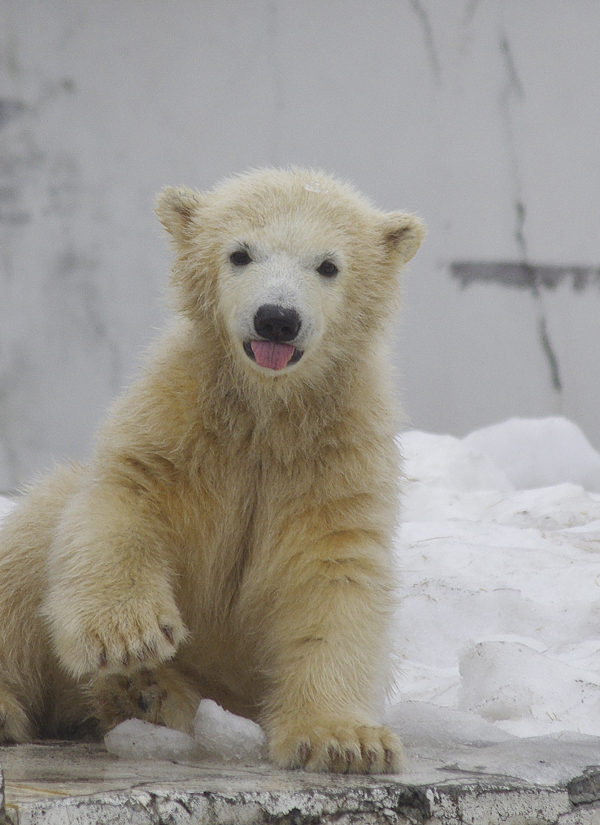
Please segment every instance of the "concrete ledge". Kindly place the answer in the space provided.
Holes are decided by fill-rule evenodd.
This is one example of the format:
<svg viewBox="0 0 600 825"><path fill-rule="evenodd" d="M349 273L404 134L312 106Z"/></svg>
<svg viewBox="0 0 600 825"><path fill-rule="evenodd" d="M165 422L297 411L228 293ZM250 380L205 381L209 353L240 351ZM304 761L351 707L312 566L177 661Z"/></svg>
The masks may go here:
<svg viewBox="0 0 600 825"><path fill-rule="evenodd" d="M127 761L109 755L101 745L59 743L25 745L0 748L5 784L1 796L0 822L15 825L98 825L106 823L127 823L131 825L187 825L207 823L214 825L302 824L307 823L421 825L600 825L600 766L575 773L564 766L573 763L573 752L567 748L562 772L565 778L551 784L527 781L518 777L487 773L486 762L493 764L498 757L497 746L467 748L460 746L450 754L409 752L409 768L401 777L347 777L276 771L265 765L228 765L207 762ZM597 738L578 749L579 757L600 760ZM473 756L480 763L470 769L459 766ZM522 746L513 744L516 757L523 757Z"/></svg>

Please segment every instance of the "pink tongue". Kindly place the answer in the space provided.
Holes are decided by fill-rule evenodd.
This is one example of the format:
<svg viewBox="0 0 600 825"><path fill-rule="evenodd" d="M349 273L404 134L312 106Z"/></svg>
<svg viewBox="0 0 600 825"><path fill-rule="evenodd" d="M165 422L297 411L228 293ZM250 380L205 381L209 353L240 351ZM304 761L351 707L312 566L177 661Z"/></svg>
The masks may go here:
<svg viewBox="0 0 600 825"><path fill-rule="evenodd" d="M256 362L263 367L275 370L281 370L286 366L294 354L295 348L289 344L269 342L265 341L253 340L250 343Z"/></svg>

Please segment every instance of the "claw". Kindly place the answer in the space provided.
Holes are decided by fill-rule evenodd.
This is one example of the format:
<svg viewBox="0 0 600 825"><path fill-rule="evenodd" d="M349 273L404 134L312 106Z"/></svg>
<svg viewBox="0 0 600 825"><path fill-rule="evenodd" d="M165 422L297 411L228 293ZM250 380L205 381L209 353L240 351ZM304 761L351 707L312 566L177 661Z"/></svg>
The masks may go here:
<svg viewBox="0 0 600 825"><path fill-rule="evenodd" d="M108 663L107 654L106 655L106 650L103 648L99 656L99 663L100 667L106 667Z"/></svg>
<svg viewBox="0 0 600 825"><path fill-rule="evenodd" d="M306 742L301 742L298 746L297 751L299 759L302 764L306 763L311 753L311 748L310 743Z"/></svg>
<svg viewBox="0 0 600 825"><path fill-rule="evenodd" d="M144 643L142 650L137 654L139 661L144 662L149 658L156 656L156 648L155 644L151 643Z"/></svg>
<svg viewBox="0 0 600 825"><path fill-rule="evenodd" d="M173 628L169 626L162 626L161 631L170 644L174 645L174 639Z"/></svg>

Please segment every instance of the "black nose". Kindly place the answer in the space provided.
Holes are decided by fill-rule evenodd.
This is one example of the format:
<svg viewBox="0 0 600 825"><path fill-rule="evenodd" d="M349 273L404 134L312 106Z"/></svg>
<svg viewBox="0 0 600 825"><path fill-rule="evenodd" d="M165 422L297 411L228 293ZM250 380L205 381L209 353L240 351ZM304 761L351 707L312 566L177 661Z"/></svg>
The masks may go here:
<svg viewBox="0 0 600 825"><path fill-rule="evenodd" d="M264 339L275 342L289 342L297 336L301 326L301 320L299 315L294 309L286 308L276 305L267 304L259 307L254 318L254 326L256 333Z"/></svg>

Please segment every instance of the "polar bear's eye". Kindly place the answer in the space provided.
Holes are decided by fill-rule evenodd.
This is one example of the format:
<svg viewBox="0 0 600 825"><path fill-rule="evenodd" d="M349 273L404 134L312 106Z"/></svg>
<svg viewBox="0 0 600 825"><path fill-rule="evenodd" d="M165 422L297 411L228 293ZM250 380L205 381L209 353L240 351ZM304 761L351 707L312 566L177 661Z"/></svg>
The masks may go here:
<svg viewBox="0 0 600 825"><path fill-rule="evenodd" d="M331 260L325 259L327 260L323 261L319 267L317 267L316 271L323 276L328 277L333 277L338 274L338 267Z"/></svg>
<svg viewBox="0 0 600 825"><path fill-rule="evenodd" d="M252 260L248 252L243 249L234 251L230 256L231 263L235 266L245 266L252 262Z"/></svg>

